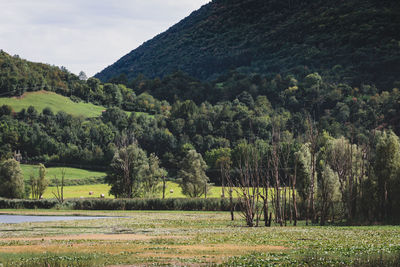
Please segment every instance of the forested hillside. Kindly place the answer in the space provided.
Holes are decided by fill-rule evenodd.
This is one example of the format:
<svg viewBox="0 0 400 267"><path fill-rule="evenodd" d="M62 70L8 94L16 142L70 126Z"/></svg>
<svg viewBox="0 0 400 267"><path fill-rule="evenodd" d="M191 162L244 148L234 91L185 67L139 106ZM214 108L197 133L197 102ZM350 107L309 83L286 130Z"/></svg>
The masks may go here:
<svg viewBox="0 0 400 267"><path fill-rule="evenodd" d="M353 86L358 86L364 83L376 85L385 89L392 88L394 82L399 81L400 65L400 30L400 2L388 0L384 1L372 0L359 1L309 0L291 0L287 1L273 0L214 0L169 29L131 52L95 76L104 81L121 76L131 80L142 74L149 78L162 77L178 70L202 80L212 80L232 69L247 73L257 73L269 76L277 74L285 75L292 74L297 77L316 71L328 81L345 82Z"/></svg>
<svg viewBox="0 0 400 267"><path fill-rule="evenodd" d="M79 81L78 77L68 72L65 68L53 66L47 64L31 62L20 58L18 55L12 56L8 54L4 51L0 49L0 92L1 96L19 96L28 91L39 91L41 90L56 91L60 93L68 93L73 83Z"/></svg>

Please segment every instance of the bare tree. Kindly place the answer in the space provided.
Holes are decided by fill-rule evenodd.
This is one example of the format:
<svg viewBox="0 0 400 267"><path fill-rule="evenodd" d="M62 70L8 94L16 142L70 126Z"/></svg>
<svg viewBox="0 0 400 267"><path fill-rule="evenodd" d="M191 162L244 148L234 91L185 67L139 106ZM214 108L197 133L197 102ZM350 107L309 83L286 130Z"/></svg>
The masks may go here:
<svg viewBox="0 0 400 267"><path fill-rule="evenodd" d="M270 160L269 158L265 160L267 164L265 169L263 169L262 174L262 180L261 178L262 184L262 190L260 196L262 198L263 202L263 208L264 220L265 226L271 226L271 218L272 214L269 214L269 203L268 199L270 186L270 183L268 175L269 173Z"/></svg>
<svg viewBox="0 0 400 267"><path fill-rule="evenodd" d="M261 160L259 152L252 144L243 143L238 145L237 150L238 157L237 160L237 170L238 176L235 181L231 179L229 183L232 183L238 196L241 207L241 211L246 221L246 224L251 227L258 226L260 217L260 211L258 203L260 198L261 172ZM256 219L255 225L254 223L254 219Z"/></svg>
<svg viewBox="0 0 400 267"><path fill-rule="evenodd" d="M298 154L296 152L295 157L294 168L294 172L293 176L291 176L292 194L293 207L294 213L294 221L293 225L295 226L297 225L297 221L298 213L297 209L296 190L297 171L298 158Z"/></svg>
<svg viewBox="0 0 400 267"><path fill-rule="evenodd" d="M59 182L56 176L54 177L54 181L56 185L57 192L52 192L53 194L60 204L62 204L64 201L64 183L66 171L64 168L61 171L61 185L59 185Z"/></svg>
<svg viewBox="0 0 400 267"><path fill-rule="evenodd" d="M306 225L308 225L308 221L311 210L311 216L313 224L316 220L315 205L315 194L316 190L315 186L316 176L316 161L318 150L318 138L319 134L318 129L315 128L313 123L309 117L307 120L307 138L310 145L311 161L311 176L310 193L307 204L306 219Z"/></svg>
<svg viewBox="0 0 400 267"><path fill-rule="evenodd" d="M289 206L290 204L290 193L291 189L290 184L290 178L291 171L290 164L292 156L292 152L293 138L291 134L287 131L285 131L282 135L282 140L279 145L280 149L281 166L283 177L283 181L284 193L282 196L283 211L282 218L284 222L284 223L286 227L287 213L286 215L287 209L287 191L289 191ZM288 182L289 186L288 188L287 184Z"/></svg>

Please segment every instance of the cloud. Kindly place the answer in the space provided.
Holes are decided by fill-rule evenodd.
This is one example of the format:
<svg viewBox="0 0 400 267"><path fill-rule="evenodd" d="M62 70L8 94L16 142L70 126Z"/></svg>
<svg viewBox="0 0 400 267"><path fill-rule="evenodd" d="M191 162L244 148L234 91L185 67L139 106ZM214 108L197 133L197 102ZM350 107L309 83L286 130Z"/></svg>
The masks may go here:
<svg viewBox="0 0 400 267"><path fill-rule="evenodd" d="M53 65L64 66L72 72L77 73L82 69L90 77L157 34L162 32L208 2L209 0L87 0L34 0L17 0L15 1L3 1L0 19L0 48L11 54L17 54L21 57L32 61L48 63Z"/></svg>

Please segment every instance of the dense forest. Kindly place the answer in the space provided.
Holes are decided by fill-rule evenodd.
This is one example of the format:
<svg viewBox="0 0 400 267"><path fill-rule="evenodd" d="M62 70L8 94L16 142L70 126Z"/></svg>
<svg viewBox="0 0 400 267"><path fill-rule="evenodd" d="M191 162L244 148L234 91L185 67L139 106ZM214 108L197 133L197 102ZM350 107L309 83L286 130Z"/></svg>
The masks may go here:
<svg viewBox="0 0 400 267"><path fill-rule="evenodd" d="M163 77L179 70L199 79L211 81L232 70L244 73L254 73L263 74L270 78L278 74L285 76L290 73L298 79L306 73L319 72L328 82L344 82L352 86L359 86L364 83L373 84L388 91L398 79L400 61L399 47L400 33L398 29L400 14L400 2L388 0L382 1L375 0L355 1L291 0L287 1L273 0L214 0L169 29L123 57L115 63L95 76L104 82L121 75L131 81L140 74L150 78Z"/></svg>

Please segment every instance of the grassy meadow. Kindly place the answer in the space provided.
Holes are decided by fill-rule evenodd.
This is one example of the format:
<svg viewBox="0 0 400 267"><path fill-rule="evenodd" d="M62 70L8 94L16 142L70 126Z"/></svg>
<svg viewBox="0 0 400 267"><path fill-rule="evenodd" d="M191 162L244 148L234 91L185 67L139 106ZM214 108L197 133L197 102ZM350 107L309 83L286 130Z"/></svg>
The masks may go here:
<svg viewBox="0 0 400 267"><path fill-rule="evenodd" d="M179 212L111 211L105 212L97 211L17 210L4 210L0 213L43 215L85 215L120 216L94 220L4 224L0 233L0 262L5 266L111 266L140 265L198 266L202 265L243 266L396 266L400 250L400 226L341 227L337 226L319 227L315 226L281 227L274 226L269 228L264 227L252 228L244 227L245 221L236 213L236 221L230 221L228 212Z"/></svg>
<svg viewBox="0 0 400 267"><path fill-rule="evenodd" d="M65 186L64 189L64 194L65 198L98 197L102 194L104 194L106 198L115 198L112 196L108 195L109 189L110 191L110 186L106 184L91 184L87 185ZM178 184L174 182L166 182L166 189L165 198L185 198L186 196L182 194L182 191ZM213 186L207 196L209 197L220 197L222 188L218 186ZM45 198L55 198L52 192L56 192L56 187L48 187L43 196ZM162 197L162 191L155 197ZM89 195L90 191L94 192L93 195ZM228 192L226 192L226 197L228 196ZM233 194L236 196L236 193Z"/></svg>
<svg viewBox="0 0 400 267"><path fill-rule="evenodd" d="M65 169L65 181L70 180L82 180L89 179L95 177L105 177L106 173L75 168L65 167L47 167L46 170L46 178L50 180L54 179L55 176L61 181L62 174L62 170ZM29 180L30 175L38 176L39 165L20 164L25 180Z"/></svg>
<svg viewBox="0 0 400 267"><path fill-rule="evenodd" d="M90 117L97 117L101 115L102 111L106 109L105 107L95 105L90 103L86 103L82 102L78 103L73 102L70 98L57 94L53 92L45 91L39 91L37 92L27 92L21 98L13 97L10 98L6 97L0 98L0 105L8 105L12 107L15 112L19 112L23 109L26 109L30 106L34 106L37 111L41 112L44 108L49 107L55 113L59 111L63 111L67 113L75 116Z"/></svg>

